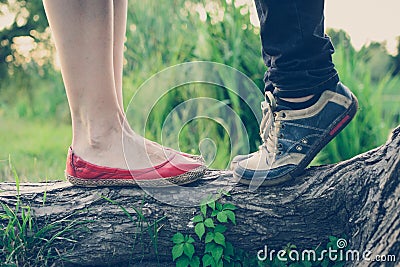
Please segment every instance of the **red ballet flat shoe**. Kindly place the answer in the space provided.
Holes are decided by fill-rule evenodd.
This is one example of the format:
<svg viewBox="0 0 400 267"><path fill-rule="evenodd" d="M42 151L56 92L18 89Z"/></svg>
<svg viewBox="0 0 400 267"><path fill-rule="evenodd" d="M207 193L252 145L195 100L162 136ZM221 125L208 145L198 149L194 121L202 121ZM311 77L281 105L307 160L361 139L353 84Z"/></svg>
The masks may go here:
<svg viewBox="0 0 400 267"><path fill-rule="evenodd" d="M180 157L176 157L177 153L171 153L170 157L164 162L156 166L137 170L128 170L101 166L90 163L75 155L71 147L68 154L65 173L68 181L75 185L80 186L92 187L101 186L127 186L138 185L148 187L161 187L187 184L195 181L202 177L207 167L200 161L191 160L191 161L185 161Z"/></svg>
<svg viewBox="0 0 400 267"><path fill-rule="evenodd" d="M183 156L199 161L203 163L203 164L205 163L204 158L200 155L196 155L190 154L183 152L167 147L163 147L164 150L171 151L175 153L177 153ZM149 141L149 142L155 144L153 145L157 145L159 144L153 141Z"/></svg>

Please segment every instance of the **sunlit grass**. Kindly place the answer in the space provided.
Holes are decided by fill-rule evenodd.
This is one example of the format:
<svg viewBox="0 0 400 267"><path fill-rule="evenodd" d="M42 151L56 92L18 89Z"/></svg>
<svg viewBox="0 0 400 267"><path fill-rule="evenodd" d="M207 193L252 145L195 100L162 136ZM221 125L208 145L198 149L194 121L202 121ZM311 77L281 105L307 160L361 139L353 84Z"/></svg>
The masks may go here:
<svg viewBox="0 0 400 267"><path fill-rule="evenodd" d="M173 5L167 1L129 1L128 27L125 56L126 60L124 71L124 97L126 106L140 85L154 74L177 64L193 61L210 61L228 65L239 70L249 77L260 88L264 87L262 79L266 69L261 60L259 30L250 23L250 15L229 1L221 1L219 5L224 14L222 19L216 19L212 10L208 10L202 20L195 9L188 7L189 2L182 0L176 0ZM0 181L13 181L9 168L9 155L22 181L63 180L64 174L66 152L71 140L71 131L67 101L59 71L53 71L52 66L46 66L46 76L38 75L37 68L27 64L22 72L17 72L7 80L0 80ZM354 121L318 155L313 164L332 163L347 159L384 143L392 128L399 124L400 77L393 77L389 74L376 80L371 79L371 66L361 59L357 52L350 48L344 43L337 46L334 60L342 80L358 97L360 104L360 109ZM229 136L221 125L227 124L234 129L236 123L225 114L220 115L225 121L218 125L221 120L200 120L182 125L190 116L187 110L171 117L170 134L162 136L165 120L175 106L187 100L199 97L207 97L218 100L230 107L242 119L247 131L251 151L256 150L260 142L258 124L254 116L246 106L237 96L219 88L203 86L192 90L188 87L177 88L161 99L150 114L145 137L196 155L202 150L207 160L213 161L212 168L226 168L231 158L246 145L240 142L230 143ZM139 121L130 121L135 131L139 131L143 127L140 105L135 112L133 117ZM210 106L198 106L192 113L201 115ZM220 77L223 84L229 83L231 77ZM204 139L213 141L203 143L199 148L199 142Z"/></svg>
<svg viewBox="0 0 400 267"><path fill-rule="evenodd" d="M69 125L56 123L55 120L48 120L44 121L38 120L4 117L3 115L0 119L0 181L14 181L13 175L9 168L9 158L11 158L12 164L18 172L21 182L29 181L33 182L49 180L63 180L65 167L66 153L71 141L71 126Z"/></svg>

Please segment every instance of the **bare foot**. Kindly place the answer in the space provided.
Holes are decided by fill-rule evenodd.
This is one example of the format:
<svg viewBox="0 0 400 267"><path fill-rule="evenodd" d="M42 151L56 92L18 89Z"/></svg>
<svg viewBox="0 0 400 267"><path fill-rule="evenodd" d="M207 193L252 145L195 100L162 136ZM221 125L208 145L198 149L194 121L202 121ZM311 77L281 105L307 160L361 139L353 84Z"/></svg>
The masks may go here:
<svg viewBox="0 0 400 267"><path fill-rule="evenodd" d="M82 143L84 144L73 144L72 148L76 154L86 161L96 165L114 168L127 169L134 170L147 168L156 166L166 161L172 157L179 157L179 162L195 163L199 160L195 157L189 157L175 150L161 146L160 144L153 142L138 135L129 128L124 129L124 134L121 127L115 127L118 129L110 128L107 134L103 134L100 142L92 142L92 144Z"/></svg>

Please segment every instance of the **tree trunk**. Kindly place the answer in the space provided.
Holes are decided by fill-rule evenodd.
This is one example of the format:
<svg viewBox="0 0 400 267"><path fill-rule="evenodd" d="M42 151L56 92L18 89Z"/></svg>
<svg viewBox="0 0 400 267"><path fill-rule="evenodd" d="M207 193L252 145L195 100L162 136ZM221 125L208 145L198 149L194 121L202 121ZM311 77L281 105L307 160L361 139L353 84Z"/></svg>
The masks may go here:
<svg viewBox="0 0 400 267"><path fill-rule="evenodd" d="M102 265L121 266L116 264L129 263L133 266L156 266L157 261L163 266L172 266L171 249L173 245L171 238L177 231L194 235L193 225L189 221L198 212L198 200L221 189L229 191L231 196L223 197L222 201L227 201L237 206L236 215L237 225L230 227L226 233L226 238L237 247L255 253L266 246L278 250L288 243L296 244L298 248L310 249L327 240L328 236L346 237L347 247L361 252L371 251L369 258L379 255L395 255L398 265L400 261L400 201L399 170L400 126L398 127L385 145L338 164L313 167L307 169L304 175L284 185L260 188L254 192L250 192L247 186L235 184L229 171L209 171L204 179L182 190L178 188L151 190L143 190L139 187L123 188L82 188L73 186L65 182L20 184L20 199L23 203L31 206L39 226L69 216L74 219L88 220L85 225L89 231L78 231L73 238L79 242L75 243L62 239L58 244L60 250L74 248L65 256L76 265ZM4 182L0 187L0 201L10 206L16 203L16 185ZM374 263L364 260L348 262L351 266L367 266ZM116 204L111 204L110 199L119 204L130 214L131 218ZM396 266L395 262L387 262L387 266Z"/></svg>

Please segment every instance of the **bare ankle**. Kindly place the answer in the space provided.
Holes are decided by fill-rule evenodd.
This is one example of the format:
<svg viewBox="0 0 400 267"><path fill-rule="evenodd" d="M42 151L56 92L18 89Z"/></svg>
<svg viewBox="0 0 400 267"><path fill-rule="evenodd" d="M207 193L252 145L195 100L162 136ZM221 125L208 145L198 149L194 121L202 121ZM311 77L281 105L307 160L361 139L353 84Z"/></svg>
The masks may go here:
<svg viewBox="0 0 400 267"><path fill-rule="evenodd" d="M123 114L119 114L117 113L112 116L104 117L105 116L100 116L94 119L86 118L80 118L80 117L73 119L73 146L84 147L94 150L104 150L109 149L110 144L115 144L117 141L122 143L123 121L124 121Z"/></svg>

